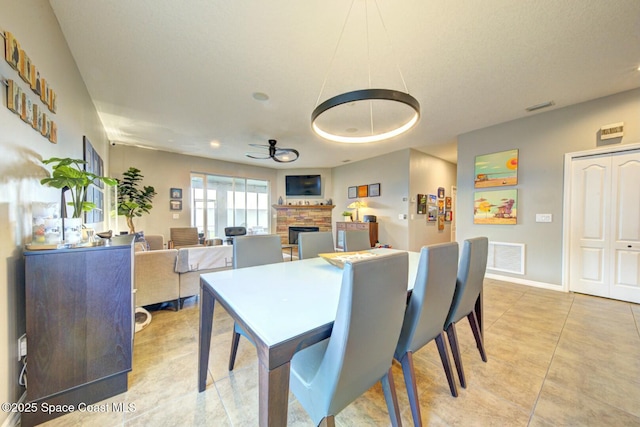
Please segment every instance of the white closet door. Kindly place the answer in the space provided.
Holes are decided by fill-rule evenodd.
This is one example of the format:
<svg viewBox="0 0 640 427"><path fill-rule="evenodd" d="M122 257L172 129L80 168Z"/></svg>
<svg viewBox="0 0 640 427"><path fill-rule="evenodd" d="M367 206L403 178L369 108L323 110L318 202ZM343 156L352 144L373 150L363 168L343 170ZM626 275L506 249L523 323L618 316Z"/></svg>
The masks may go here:
<svg viewBox="0 0 640 427"><path fill-rule="evenodd" d="M570 249L570 290L605 297L609 297L609 287L608 283L609 269L608 243L610 230L609 219L611 193L611 157L607 155L575 159L572 163L571 214Z"/></svg>
<svg viewBox="0 0 640 427"><path fill-rule="evenodd" d="M571 220L570 234L569 286L572 291L640 303L640 151L609 154L575 159L572 164L570 216Z"/></svg>
<svg viewBox="0 0 640 427"><path fill-rule="evenodd" d="M611 298L640 303L640 152L626 154L622 153L612 156L612 222L611 234L612 238L611 259Z"/></svg>

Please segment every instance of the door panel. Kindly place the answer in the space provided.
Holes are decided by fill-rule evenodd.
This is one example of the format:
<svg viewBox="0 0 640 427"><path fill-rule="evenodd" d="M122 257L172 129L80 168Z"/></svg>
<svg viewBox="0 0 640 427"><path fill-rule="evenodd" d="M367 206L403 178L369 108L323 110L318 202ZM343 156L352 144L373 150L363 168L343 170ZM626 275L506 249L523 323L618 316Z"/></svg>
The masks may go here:
<svg viewBox="0 0 640 427"><path fill-rule="evenodd" d="M611 233L612 237L611 262L614 267L611 282L611 297L618 299L640 303L640 152L630 153L620 153L612 156L612 192L613 196Z"/></svg>
<svg viewBox="0 0 640 427"><path fill-rule="evenodd" d="M610 202L611 175L610 170L611 161L610 156L595 156L573 160L572 166L572 195L571 200L570 265L569 280L570 290L600 296L609 296L608 275L608 266L609 258L607 248L607 241L610 227L607 227Z"/></svg>

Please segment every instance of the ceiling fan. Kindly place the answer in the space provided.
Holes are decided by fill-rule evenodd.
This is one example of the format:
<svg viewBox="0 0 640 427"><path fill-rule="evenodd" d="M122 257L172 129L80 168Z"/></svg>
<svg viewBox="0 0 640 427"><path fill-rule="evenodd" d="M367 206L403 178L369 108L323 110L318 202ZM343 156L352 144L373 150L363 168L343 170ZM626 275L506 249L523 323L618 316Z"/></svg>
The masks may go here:
<svg viewBox="0 0 640 427"><path fill-rule="evenodd" d="M273 139L268 140L269 145L257 144L248 144L251 146L257 148L264 148L268 149L268 153L261 153L249 152L245 154L247 157L255 159L272 159L277 162L284 163L292 162L298 159L300 153L296 150L291 148L277 148L276 145L277 141Z"/></svg>

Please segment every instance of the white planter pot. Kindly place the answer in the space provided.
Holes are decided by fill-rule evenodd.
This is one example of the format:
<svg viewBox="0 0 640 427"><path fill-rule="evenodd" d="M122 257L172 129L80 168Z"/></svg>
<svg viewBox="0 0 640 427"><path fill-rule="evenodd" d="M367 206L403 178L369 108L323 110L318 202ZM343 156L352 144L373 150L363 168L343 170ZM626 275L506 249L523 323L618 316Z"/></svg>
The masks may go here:
<svg viewBox="0 0 640 427"><path fill-rule="evenodd" d="M82 218L64 218L64 233L65 243L69 243L72 244L81 242L82 238Z"/></svg>

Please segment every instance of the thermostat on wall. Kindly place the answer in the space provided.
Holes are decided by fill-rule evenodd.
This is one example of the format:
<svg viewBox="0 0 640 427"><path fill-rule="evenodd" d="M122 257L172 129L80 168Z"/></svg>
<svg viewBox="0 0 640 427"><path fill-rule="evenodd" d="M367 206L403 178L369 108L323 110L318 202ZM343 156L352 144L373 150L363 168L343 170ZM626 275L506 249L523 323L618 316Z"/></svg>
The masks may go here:
<svg viewBox="0 0 640 427"><path fill-rule="evenodd" d="M623 135L624 122L619 122L621 123L616 123L608 125L602 126L600 134L601 139L610 139L624 136Z"/></svg>

